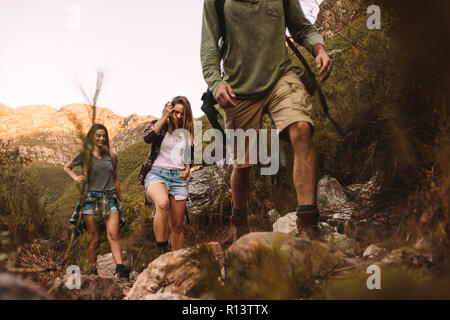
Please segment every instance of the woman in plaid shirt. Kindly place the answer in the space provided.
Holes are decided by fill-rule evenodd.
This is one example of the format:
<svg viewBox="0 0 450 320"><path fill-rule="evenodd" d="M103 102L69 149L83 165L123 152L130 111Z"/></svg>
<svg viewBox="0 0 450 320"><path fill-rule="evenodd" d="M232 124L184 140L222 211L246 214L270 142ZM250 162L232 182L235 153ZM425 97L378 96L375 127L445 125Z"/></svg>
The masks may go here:
<svg viewBox="0 0 450 320"><path fill-rule="evenodd" d="M157 245L161 253L182 248L184 243L183 226L183 220L186 207L186 200L188 196L188 189L187 178L190 172L190 164L187 160L190 154L194 130L193 117L191 107L187 98L183 96L177 96L165 105L160 119L152 121L144 131L144 141L152 145L150 156L140 172L139 179L144 185L148 197L155 203L156 213L153 223ZM169 228L170 230L170 242L171 248L169 248Z"/></svg>

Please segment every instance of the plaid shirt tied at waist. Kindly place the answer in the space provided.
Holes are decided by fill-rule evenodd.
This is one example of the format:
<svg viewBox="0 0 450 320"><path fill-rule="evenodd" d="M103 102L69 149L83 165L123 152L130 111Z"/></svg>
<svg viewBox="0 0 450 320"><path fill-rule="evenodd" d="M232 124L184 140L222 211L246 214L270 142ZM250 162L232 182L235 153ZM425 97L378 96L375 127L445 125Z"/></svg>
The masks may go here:
<svg viewBox="0 0 450 320"><path fill-rule="evenodd" d="M158 120L153 120L145 129L143 134L143 138L146 143L152 144L150 153L146 162L143 164L140 172L138 178L142 185L144 181L147 174L151 169L159 153L162 142L166 134L168 129L168 125L166 123L160 130L159 134L155 132L155 125Z"/></svg>

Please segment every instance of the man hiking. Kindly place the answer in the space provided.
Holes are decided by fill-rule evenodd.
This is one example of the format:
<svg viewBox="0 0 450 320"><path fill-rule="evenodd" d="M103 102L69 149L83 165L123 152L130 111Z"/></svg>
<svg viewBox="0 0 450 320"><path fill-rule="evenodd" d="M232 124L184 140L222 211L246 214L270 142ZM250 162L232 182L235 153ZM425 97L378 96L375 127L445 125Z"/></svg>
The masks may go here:
<svg viewBox="0 0 450 320"><path fill-rule="evenodd" d="M297 227L300 235L309 239L319 238L318 225L319 215L316 204L317 176L316 154L312 144L314 124L311 118L312 108L311 98L297 74L293 71L286 45L286 26L295 40L314 56L319 73L319 82L325 81L331 73L332 63L325 49L323 40L315 27L306 19L298 0L225 0L223 8L223 23L215 0L204 0L201 51L201 59L204 78L217 102L224 111L226 129L260 129L263 113L269 113L282 138L291 141L294 152L293 179L298 201L297 214ZM232 205L231 223L236 227L238 235L248 232L247 211L247 202L249 195L249 175L251 163L239 164L235 161L231 177ZM222 35L225 39L222 49L218 44ZM249 147L246 143L246 161ZM223 61L223 76L221 70L221 61Z"/></svg>

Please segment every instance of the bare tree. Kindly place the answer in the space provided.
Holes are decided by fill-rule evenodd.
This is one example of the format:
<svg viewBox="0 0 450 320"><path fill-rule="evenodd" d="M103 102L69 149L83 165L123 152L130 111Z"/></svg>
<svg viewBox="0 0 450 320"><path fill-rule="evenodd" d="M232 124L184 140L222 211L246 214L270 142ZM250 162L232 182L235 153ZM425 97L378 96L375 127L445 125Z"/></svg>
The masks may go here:
<svg viewBox="0 0 450 320"><path fill-rule="evenodd" d="M70 113L69 118L74 125L79 137L83 143L84 166L83 170L88 182L82 186L80 199L80 203L84 202L87 196L88 190L89 178L92 166L92 158L93 146L88 141L86 134L83 133L81 121L76 116L74 113ZM76 85L90 106L89 113L91 122L90 127L96 123L96 115L97 101L104 84L104 77L105 73L102 69L97 70L96 88L92 97L88 94L79 80ZM73 228L72 234L69 241L68 246L62 260L61 264L65 263L69 255L70 251L78 236L80 235L78 231L82 220L83 214L80 212L76 223Z"/></svg>

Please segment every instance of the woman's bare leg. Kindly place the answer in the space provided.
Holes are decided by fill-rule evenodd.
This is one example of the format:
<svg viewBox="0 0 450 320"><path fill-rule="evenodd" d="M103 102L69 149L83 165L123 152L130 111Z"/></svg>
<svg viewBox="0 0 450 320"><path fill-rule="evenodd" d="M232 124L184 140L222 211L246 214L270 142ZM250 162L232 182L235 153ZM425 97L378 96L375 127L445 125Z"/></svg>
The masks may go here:
<svg viewBox="0 0 450 320"><path fill-rule="evenodd" d="M107 237L110 244L112 254L116 264L123 264L123 260L122 253L119 240L119 212L110 212L109 218L105 220L106 229L107 233Z"/></svg>
<svg viewBox="0 0 450 320"><path fill-rule="evenodd" d="M171 240L171 245L173 250L177 250L182 248L184 244L183 223L186 205L186 200L175 200L175 196L171 196L170 199L169 222L171 232L170 236Z"/></svg>
<svg viewBox="0 0 450 320"><path fill-rule="evenodd" d="M168 219L169 213L169 206L168 189L166 185L160 182L156 182L151 184L147 188L147 193L154 203L156 208L156 214L154 218L153 223L154 231L157 242L163 242L168 241L169 227Z"/></svg>
<svg viewBox="0 0 450 320"><path fill-rule="evenodd" d="M84 214L83 218L87 227L87 230L90 236L89 246L88 247L88 259L89 263L95 263L96 254L96 250L98 246L99 240L99 233L98 228L95 222L94 223L94 219L93 215L88 215Z"/></svg>

